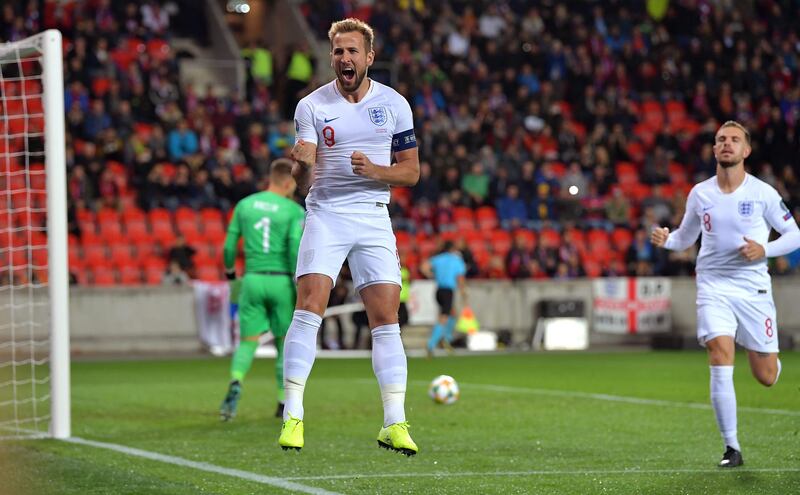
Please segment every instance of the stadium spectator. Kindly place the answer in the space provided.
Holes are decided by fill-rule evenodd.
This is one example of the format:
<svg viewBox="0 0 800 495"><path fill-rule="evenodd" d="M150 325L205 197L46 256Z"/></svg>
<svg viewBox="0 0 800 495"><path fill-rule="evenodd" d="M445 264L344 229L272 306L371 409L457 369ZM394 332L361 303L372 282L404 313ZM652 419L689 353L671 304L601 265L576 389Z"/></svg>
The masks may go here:
<svg viewBox="0 0 800 495"><path fill-rule="evenodd" d="M512 230L526 226L528 216L526 204L519 196L519 189L517 185L512 183L507 186L506 194L498 200L496 205L498 217L501 227L507 230Z"/></svg>
<svg viewBox="0 0 800 495"><path fill-rule="evenodd" d="M186 244L186 240L182 235L178 235L175 240L173 246L168 250L167 257L167 263L176 262L180 268L191 275L194 269L194 258L196 251L194 248Z"/></svg>
<svg viewBox="0 0 800 495"><path fill-rule="evenodd" d="M190 278L184 269L182 269L178 261L174 260L169 262L167 269L162 278L162 285L167 286L182 286L190 284Z"/></svg>

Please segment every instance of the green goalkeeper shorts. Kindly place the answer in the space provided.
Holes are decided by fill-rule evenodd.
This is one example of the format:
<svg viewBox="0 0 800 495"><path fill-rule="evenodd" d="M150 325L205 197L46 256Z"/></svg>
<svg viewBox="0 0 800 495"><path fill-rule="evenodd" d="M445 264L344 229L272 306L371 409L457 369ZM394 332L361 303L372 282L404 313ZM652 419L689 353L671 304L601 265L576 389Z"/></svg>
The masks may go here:
<svg viewBox="0 0 800 495"><path fill-rule="evenodd" d="M288 275L269 275L249 273L243 277L238 309L240 322L240 336L245 337L254 337L271 330L275 337L285 337L292 319L296 300L296 288L292 277Z"/></svg>

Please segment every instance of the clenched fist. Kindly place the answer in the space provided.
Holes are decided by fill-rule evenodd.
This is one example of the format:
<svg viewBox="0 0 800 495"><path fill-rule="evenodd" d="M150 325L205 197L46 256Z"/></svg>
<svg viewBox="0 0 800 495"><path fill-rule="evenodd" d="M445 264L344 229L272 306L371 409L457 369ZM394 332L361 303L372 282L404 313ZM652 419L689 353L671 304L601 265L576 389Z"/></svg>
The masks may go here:
<svg viewBox="0 0 800 495"><path fill-rule="evenodd" d="M663 247L666 242L668 238L669 232L669 228L665 227L655 227L651 233L650 238L652 244L657 247Z"/></svg>
<svg viewBox="0 0 800 495"><path fill-rule="evenodd" d="M377 166L371 162L369 158L363 153L359 151L354 151L351 156L351 162L352 170L355 175L377 180L379 171Z"/></svg>

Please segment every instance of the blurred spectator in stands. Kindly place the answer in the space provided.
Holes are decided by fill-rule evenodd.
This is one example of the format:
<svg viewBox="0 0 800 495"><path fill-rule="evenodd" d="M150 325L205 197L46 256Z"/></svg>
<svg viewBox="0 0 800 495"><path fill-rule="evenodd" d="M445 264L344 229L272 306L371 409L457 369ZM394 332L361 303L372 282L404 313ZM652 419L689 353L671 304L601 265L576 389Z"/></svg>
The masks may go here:
<svg viewBox="0 0 800 495"><path fill-rule="evenodd" d="M444 195L440 197L436 206L434 222L435 227L438 232L447 232L456 230L455 217L453 204L447 196Z"/></svg>
<svg viewBox="0 0 800 495"><path fill-rule="evenodd" d="M432 203L426 199L423 198L415 204L411 212L411 220L414 226L415 232L421 232L430 235L435 231L434 227L435 217L435 211Z"/></svg>
<svg viewBox="0 0 800 495"><path fill-rule="evenodd" d="M189 202L189 206L195 209L210 208L217 207L218 202L215 193L213 184L209 180L209 172L204 169L199 169L193 174Z"/></svg>
<svg viewBox="0 0 800 495"><path fill-rule="evenodd" d="M432 203L437 201L440 195L438 181L432 174L432 170L429 162L425 161L421 161L420 166L420 177L418 183L411 188L412 197L414 204L424 199Z"/></svg>
<svg viewBox="0 0 800 495"><path fill-rule="evenodd" d="M168 38L170 23L170 16L166 9L161 6L156 0L147 0L140 8L142 24L145 29L144 34L145 38L153 37Z"/></svg>
<svg viewBox="0 0 800 495"><path fill-rule="evenodd" d="M273 160L268 144L262 142L258 144L256 148L254 149L252 158L248 162L250 167L255 173L257 179L268 177L271 163Z"/></svg>
<svg viewBox="0 0 800 495"><path fill-rule="evenodd" d="M485 205L489 192L489 184L490 180L489 175L485 172L483 164L477 161L472 164L468 173L463 176L461 184L461 188L465 194L466 205L475 208Z"/></svg>
<svg viewBox="0 0 800 495"><path fill-rule="evenodd" d="M453 204L461 204L462 200L461 182L459 169L455 166L451 166L446 168L440 184L440 190L443 196L447 196Z"/></svg>
<svg viewBox="0 0 800 495"><path fill-rule="evenodd" d="M665 197L664 190L661 184L656 184L653 187L650 195L642 200L640 204L641 208L644 209L651 208L657 223L662 224L669 221L672 215L672 205L669 198Z"/></svg>
<svg viewBox="0 0 800 495"><path fill-rule="evenodd" d="M480 270L474 256L473 252L467 244L465 239L463 236L459 236L453 241L455 246L455 247L459 252L466 267L466 271L465 276L468 278L474 278L480 275Z"/></svg>
<svg viewBox="0 0 800 495"><path fill-rule="evenodd" d="M274 69L272 52L265 46L253 38L246 47L241 52L242 57L247 60L249 65L248 78L248 95L252 96L255 91L256 84L261 84L268 88L272 87L274 80Z"/></svg>
<svg viewBox="0 0 800 495"><path fill-rule="evenodd" d="M123 28L124 33L135 38L142 38L144 34L143 31L143 27L141 22L140 11L137 7L136 3L130 2L125 5L124 13L121 24Z"/></svg>
<svg viewBox="0 0 800 495"><path fill-rule="evenodd" d="M550 187L547 183L543 182L537 185L536 193L536 197L531 201L530 206L529 215L531 228L535 230L539 230L544 227L549 226L556 226L553 222L556 220L555 203Z"/></svg>
<svg viewBox="0 0 800 495"><path fill-rule="evenodd" d="M236 201L236 195L234 189L234 183L229 169L222 167L212 170L213 183L216 197L218 198L218 206L224 211L229 210Z"/></svg>
<svg viewBox="0 0 800 495"><path fill-rule="evenodd" d="M642 228L636 230L631 246L629 248L626 258L629 274L637 276L650 276L655 273L653 265L655 258L655 247L650 243L648 231Z"/></svg>
<svg viewBox="0 0 800 495"><path fill-rule="evenodd" d="M233 192L233 203L237 202L249 195L258 192L258 189L252 172L248 167L243 167L234 179Z"/></svg>
<svg viewBox="0 0 800 495"><path fill-rule="evenodd" d="M558 260L558 255L555 247L545 245L545 243L540 242L533 250L532 255L537 261L542 270L549 276L552 276L556 271Z"/></svg>
<svg viewBox="0 0 800 495"><path fill-rule="evenodd" d="M508 230L512 230L523 227L527 224L528 217L526 204L519 196L519 187L515 184L508 184L506 192L497 202L496 206L501 228Z"/></svg>
<svg viewBox="0 0 800 495"><path fill-rule="evenodd" d="M82 165L75 165L71 171L68 182L68 195L69 203L74 205L80 209L84 209L92 204L94 196L94 192L92 188L91 182L88 178Z"/></svg>
<svg viewBox="0 0 800 495"><path fill-rule="evenodd" d="M716 167L717 163L713 153L713 147L712 142L702 143L700 151L696 156L693 166L695 173L693 180L694 183L698 183L711 177L716 175Z"/></svg>
<svg viewBox="0 0 800 495"><path fill-rule="evenodd" d="M647 155L641 179L642 183L651 185L668 183L671 181L669 173L669 157L665 149L661 145L656 145L652 153Z"/></svg>
<svg viewBox="0 0 800 495"><path fill-rule="evenodd" d="M175 210L179 207L184 206L190 206L192 202L192 196L193 190L191 180L189 167L184 163L178 165L173 179L167 204L167 208L171 210Z"/></svg>
<svg viewBox="0 0 800 495"><path fill-rule="evenodd" d="M167 147L167 140L162 125L157 124L152 127L148 141L148 147L151 148L153 161L157 162L166 161L168 160Z"/></svg>
<svg viewBox="0 0 800 495"><path fill-rule="evenodd" d="M183 159L188 155L196 153L199 148L198 140L195 131L190 128L186 120L180 120L176 128L171 131L168 136L168 143L169 157L172 162L177 162Z"/></svg>
<svg viewBox="0 0 800 495"><path fill-rule="evenodd" d="M606 217L614 226L623 227L629 227L631 222L631 205L629 200L620 187L613 190L612 196L607 202L605 207Z"/></svg>
<svg viewBox="0 0 800 495"><path fill-rule="evenodd" d="M105 106L102 100L98 99L92 101L90 112L84 117L83 134L86 139L95 140L100 134L104 130L111 127L112 123L111 118L105 110Z"/></svg>
<svg viewBox="0 0 800 495"><path fill-rule="evenodd" d="M509 166L504 159L503 164L498 166L494 174L492 175L489 187L489 196L488 200L490 204L496 205L500 199L506 196L508 187L512 183L516 184L517 183L510 178L509 170ZM519 187L517 184L517 195L520 196L519 191Z"/></svg>
<svg viewBox="0 0 800 495"><path fill-rule="evenodd" d="M162 285L167 286L179 286L188 285L190 281L190 277L177 261L170 261L162 279Z"/></svg>
<svg viewBox="0 0 800 495"><path fill-rule="evenodd" d="M169 263L176 262L180 268L191 275L194 268L194 263L193 258L197 251L193 247L186 245L186 240L180 233L176 238L173 245L169 250L167 254L167 262Z"/></svg>
<svg viewBox="0 0 800 495"><path fill-rule="evenodd" d="M278 126L269 132L268 142L272 155L276 157L281 157L294 145L294 129L291 121L283 121L278 124Z"/></svg>
<svg viewBox="0 0 800 495"><path fill-rule="evenodd" d="M515 236L512 241L512 246L506 256L505 263L505 271L512 280L524 279L530 277L529 267L531 260L530 248L527 245L525 238L521 236Z"/></svg>
<svg viewBox="0 0 800 495"><path fill-rule="evenodd" d="M108 168L104 168L101 174L98 183L98 188L100 204L99 208L110 208L116 210L119 206L119 197L120 191L116 177L112 169Z"/></svg>
<svg viewBox="0 0 800 495"><path fill-rule="evenodd" d="M301 97L300 94L311 82L315 72L316 59L308 46L304 43L300 43L292 46L287 62L282 66L286 68L286 78L283 114L285 118L291 118L298 101Z"/></svg>

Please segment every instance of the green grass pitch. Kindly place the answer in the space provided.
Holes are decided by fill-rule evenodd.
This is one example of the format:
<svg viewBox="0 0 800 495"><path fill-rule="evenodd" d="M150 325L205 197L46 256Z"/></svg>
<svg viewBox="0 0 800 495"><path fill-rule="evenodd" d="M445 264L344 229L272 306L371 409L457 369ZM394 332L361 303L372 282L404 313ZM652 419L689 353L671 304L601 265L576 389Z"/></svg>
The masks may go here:
<svg viewBox="0 0 800 495"><path fill-rule="evenodd" d="M52 440L0 441L0 494L259 494L263 493L416 494L641 493L652 494L800 493L800 353L783 353L783 373L777 386L766 390L750 376L745 354L738 354L735 378L739 411L739 436L745 460L744 467L726 471L715 467L723 448L708 401L708 369L703 352L624 352L620 353L553 353L465 356L409 360L409 385L405 409L421 452L413 459L377 448L376 437L382 421L379 391L368 359L318 359L306 389L306 447L299 453L281 451L276 444L281 421L271 416L275 407L273 360L257 360L245 385L237 419L221 424L216 413L227 386L228 359L76 362L72 366L73 436L179 458L191 464L182 466L92 446ZM453 406L436 405L427 396L427 382L439 374L453 375L461 386L461 399Z"/></svg>

